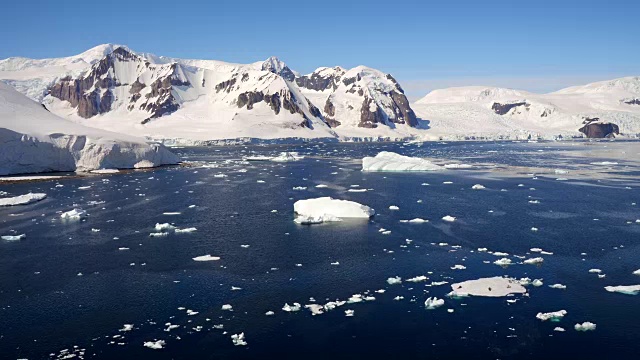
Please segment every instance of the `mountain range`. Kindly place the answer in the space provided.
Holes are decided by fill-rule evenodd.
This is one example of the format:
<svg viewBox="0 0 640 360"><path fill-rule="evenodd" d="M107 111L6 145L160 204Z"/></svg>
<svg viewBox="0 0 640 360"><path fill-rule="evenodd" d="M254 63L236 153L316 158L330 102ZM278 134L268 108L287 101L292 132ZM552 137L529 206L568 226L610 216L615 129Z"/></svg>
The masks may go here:
<svg viewBox="0 0 640 360"><path fill-rule="evenodd" d="M181 59L136 52L125 46L107 44L98 46L78 55L63 58L43 59L11 58L0 60L0 79L58 116L85 126L158 140L168 144L202 144L256 140L267 141L312 141L357 141L413 139L424 140L447 139L501 139L551 138L608 135L614 130L625 136L637 136L640 132L640 77L630 77L564 89L550 94L538 94L517 90L479 86L435 90L413 104L409 103L400 84L389 74L363 66L347 69L337 66L320 68L303 76L275 57L249 64L236 64L213 60Z"/></svg>

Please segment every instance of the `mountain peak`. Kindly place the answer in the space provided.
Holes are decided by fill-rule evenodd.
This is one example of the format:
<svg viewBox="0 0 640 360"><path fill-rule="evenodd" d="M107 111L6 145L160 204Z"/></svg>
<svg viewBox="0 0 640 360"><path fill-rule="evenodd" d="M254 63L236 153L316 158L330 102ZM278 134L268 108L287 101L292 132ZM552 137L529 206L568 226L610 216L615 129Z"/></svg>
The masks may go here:
<svg viewBox="0 0 640 360"><path fill-rule="evenodd" d="M278 75L282 76L285 80L289 81L293 81L296 76L293 72L285 63L275 56L271 56L266 60L262 63L261 70L269 71Z"/></svg>

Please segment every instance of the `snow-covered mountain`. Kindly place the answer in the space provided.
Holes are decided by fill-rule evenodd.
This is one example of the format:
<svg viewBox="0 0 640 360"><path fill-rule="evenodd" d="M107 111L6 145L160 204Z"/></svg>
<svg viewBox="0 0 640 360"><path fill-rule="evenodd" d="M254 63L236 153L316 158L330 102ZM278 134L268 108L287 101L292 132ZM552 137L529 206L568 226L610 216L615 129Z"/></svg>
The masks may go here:
<svg viewBox="0 0 640 360"><path fill-rule="evenodd" d="M317 90L309 79L324 75L315 73L302 76L276 57L250 64L235 64L212 60L180 59L137 53L124 46L103 45L77 56L57 59L35 60L11 58L0 63L0 78L36 101L41 101L55 114L88 126L169 141L176 140L188 143L206 142L210 140L248 138L272 139L287 138L347 139L358 138L407 138L417 132L418 122L399 84L389 75L362 66L349 70L340 69L333 77L334 86Z"/></svg>
<svg viewBox="0 0 640 360"><path fill-rule="evenodd" d="M142 168L176 163L180 160L162 145L147 143L142 139L83 126L61 118L48 111L41 105L21 94L10 86L0 82L0 175L56 171L85 171L106 168Z"/></svg>
<svg viewBox="0 0 640 360"><path fill-rule="evenodd" d="M470 138L517 138L540 137L545 138L581 136L580 129L589 123L593 125L611 123L616 124L622 134L633 136L640 134L640 77L629 77L569 88L547 94L537 94L524 91L500 88L474 86L443 89L433 91L412 105L419 117L429 121L429 138L438 137L451 139Z"/></svg>

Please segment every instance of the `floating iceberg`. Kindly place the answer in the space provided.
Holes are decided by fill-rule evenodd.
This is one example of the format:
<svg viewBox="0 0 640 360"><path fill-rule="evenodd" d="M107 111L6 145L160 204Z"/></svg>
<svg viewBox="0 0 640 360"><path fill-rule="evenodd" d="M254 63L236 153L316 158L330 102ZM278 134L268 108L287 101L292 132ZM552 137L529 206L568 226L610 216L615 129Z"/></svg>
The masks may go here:
<svg viewBox="0 0 640 360"><path fill-rule="evenodd" d="M402 283L402 281L400 277L396 276L397 277L391 277L387 279L387 283L390 285L393 285Z"/></svg>
<svg viewBox="0 0 640 360"><path fill-rule="evenodd" d="M500 259L493 262L493 263L500 266L507 266L512 264L512 262L510 259L506 258L502 258Z"/></svg>
<svg viewBox="0 0 640 360"><path fill-rule="evenodd" d="M195 261L203 262L204 261L215 261L220 260L220 257L212 256L208 254L206 255L199 256L192 258Z"/></svg>
<svg viewBox="0 0 640 360"><path fill-rule="evenodd" d="M166 344L164 340L158 340L156 341L150 341L144 342L144 346L151 349L163 349L163 348Z"/></svg>
<svg viewBox="0 0 640 360"><path fill-rule="evenodd" d="M513 294L523 294L527 292L525 287L516 280L515 279L500 277L492 277L490 278L484 278L457 283L451 285L452 290L457 293L465 293L474 296L497 297L501 297Z"/></svg>
<svg viewBox="0 0 640 360"><path fill-rule="evenodd" d="M24 205L40 201L46 198L47 195L43 193L28 193L28 194L7 198L0 198L0 206L7 206Z"/></svg>
<svg viewBox="0 0 640 360"><path fill-rule="evenodd" d="M466 169L473 168L473 165L467 164L463 164L453 163L451 164L446 164L443 166L447 169Z"/></svg>
<svg viewBox="0 0 640 360"><path fill-rule="evenodd" d="M232 341L235 346L246 346L247 344L247 342L245 340L245 336L243 332L239 334L235 334L231 335L231 337Z"/></svg>
<svg viewBox="0 0 640 360"><path fill-rule="evenodd" d="M549 285L550 288L555 289L566 289L566 285L561 284L557 283L558 284Z"/></svg>
<svg viewBox="0 0 640 360"><path fill-rule="evenodd" d="M637 295L640 291L640 285L631 285L629 286L607 286L606 285L605 290L609 292L615 292L630 295Z"/></svg>
<svg viewBox="0 0 640 360"><path fill-rule="evenodd" d="M431 309L435 309L445 304L443 299L439 299L436 297L429 297L425 302L425 308L431 310Z"/></svg>
<svg viewBox="0 0 640 360"><path fill-rule="evenodd" d="M486 189L486 187L480 184L476 184L472 186L472 189L475 190L479 190Z"/></svg>
<svg viewBox="0 0 640 360"><path fill-rule="evenodd" d="M301 309L301 305L299 303L295 303L294 301L293 305L290 305L287 303L286 302L282 309L282 310L288 312L296 312L300 310Z"/></svg>
<svg viewBox="0 0 640 360"><path fill-rule="evenodd" d="M545 313L538 313L535 318L545 321L549 320L554 321L558 321L562 319L567 313L567 311L566 310L562 310L558 311Z"/></svg>
<svg viewBox="0 0 640 360"><path fill-rule="evenodd" d="M524 261L523 263L526 264L540 264L545 260L541 257L535 257L537 258L533 258L525 260Z"/></svg>
<svg viewBox="0 0 640 360"><path fill-rule="evenodd" d="M168 223L156 223L155 228L155 230L160 232L163 231L170 231L175 229L175 226L172 225Z"/></svg>
<svg viewBox="0 0 640 360"><path fill-rule="evenodd" d="M363 166L362 170L365 171L415 171L435 171L444 169L440 166L435 164L425 159L405 156L396 153L383 151L379 153L374 157L365 157L362 161Z"/></svg>
<svg viewBox="0 0 640 360"><path fill-rule="evenodd" d="M453 222L457 219L455 217L448 215L447 215L443 217L442 220L448 222Z"/></svg>
<svg viewBox="0 0 640 360"><path fill-rule="evenodd" d="M339 221L343 218L361 218L368 219L376 213L373 208L351 201L334 199L330 197L321 197L321 198L301 200L294 202L294 211L297 215L296 222L303 224L314 224L331 221Z"/></svg>
<svg viewBox="0 0 640 360"><path fill-rule="evenodd" d="M270 159L270 160L274 162L288 162L300 160L304 158L304 156L300 156L297 152L282 152L277 156Z"/></svg>
<svg viewBox="0 0 640 360"><path fill-rule="evenodd" d="M2 240L9 241L18 241L22 239L26 238L26 234L22 234L18 235L8 235L2 236L0 237Z"/></svg>
<svg viewBox="0 0 640 360"><path fill-rule="evenodd" d="M578 331L592 331L596 329L596 324L592 323L588 321L581 324L579 323L575 324L574 328Z"/></svg>
<svg viewBox="0 0 640 360"><path fill-rule="evenodd" d="M79 209L74 209L70 211L64 212L61 214L61 218L64 219L74 220L78 220L82 218L87 216L87 212L83 210L78 208Z"/></svg>

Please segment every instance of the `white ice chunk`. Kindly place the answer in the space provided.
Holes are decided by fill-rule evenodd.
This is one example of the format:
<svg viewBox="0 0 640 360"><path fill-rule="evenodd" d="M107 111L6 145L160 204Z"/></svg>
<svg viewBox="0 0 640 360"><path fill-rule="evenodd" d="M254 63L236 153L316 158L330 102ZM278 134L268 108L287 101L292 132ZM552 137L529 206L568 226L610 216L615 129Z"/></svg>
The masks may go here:
<svg viewBox="0 0 640 360"><path fill-rule="evenodd" d="M234 346L246 346L247 344L246 340L245 342L245 337L244 332L243 332L239 334L235 334L231 335L232 343L233 341Z"/></svg>
<svg viewBox="0 0 640 360"><path fill-rule="evenodd" d="M25 205L28 204L40 201L46 198L47 195L43 193L29 193L27 194L21 195L13 197L5 198L0 198L0 207L5 206Z"/></svg>
<svg viewBox="0 0 640 360"><path fill-rule="evenodd" d="M87 212L83 210L78 208L65 212L64 211L61 215L62 220L63 219L74 220L78 220L82 218L87 216Z"/></svg>
<svg viewBox="0 0 640 360"><path fill-rule="evenodd" d="M390 285L400 284L402 281L400 277L396 276L397 277L391 277L387 279L387 283Z"/></svg>
<svg viewBox="0 0 640 360"><path fill-rule="evenodd" d="M296 201L294 204L294 211L298 217L296 222L304 224L310 224L331 221L338 221L343 218L362 218L367 219L374 215L375 211L371 208L353 201L334 199L330 197L320 197L322 198L309 199Z"/></svg>
<svg viewBox="0 0 640 360"><path fill-rule="evenodd" d="M208 254L206 255L198 256L193 258L194 261L201 261L199 262L206 261L215 261L220 260L220 257L214 256Z"/></svg>
<svg viewBox="0 0 640 360"><path fill-rule="evenodd" d="M592 323L588 321L581 324L579 323L575 324L574 328L578 331L592 331L596 329L596 324Z"/></svg>
<svg viewBox="0 0 640 360"><path fill-rule="evenodd" d="M457 219L455 217L448 215L447 215L443 217L442 220L448 222L453 222Z"/></svg>
<svg viewBox="0 0 640 360"><path fill-rule="evenodd" d="M436 297L429 297L425 302L425 308L430 310L431 309L435 309L445 304L443 299L439 299Z"/></svg>
<svg viewBox="0 0 640 360"><path fill-rule="evenodd" d="M18 241L22 239L26 238L26 234L22 234L18 235L8 235L2 236L0 237L2 240L9 241Z"/></svg>
<svg viewBox="0 0 640 360"><path fill-rule="evenodd" d="M492 277L488 278L484 278L457 283L451 285L452 290L457 293L465 293L474 296L497 297L501 297L513 294L523 294L527 292L526 288L515 279L500 277Z"/></svg>
<svg viewBox="0 0 640 360"><path fill-rule="evenodd" d="M404 156L396 153L383 151L379 153L374 157L366 157L362 159L363 171L431 171L442 170L443 167L434 164L426 159Z"/></svg>
<svg viewBox="0 0 640 360"><path fill-rule="evenodd" d="M538 313L535 318L545 321L549 320L554 321L559 321L567 314L567 310L559 310L559 311L544 313Z"/></svg>
<svg viewBox="0 0 640 360"><path fill-rule="evenodd" d="M628 286L607 286L606 285L605 290L609 292L615 292L630 295L637 295L640 291L640 285L630 285Z"/></svg>
<svg viewBox="0 0 640 360"><path fill-rule="evenodd" d="M159 340L155 341L150 341L144 342L144 346L151 349L162 349L166 344L164 340Z"/></svg>

